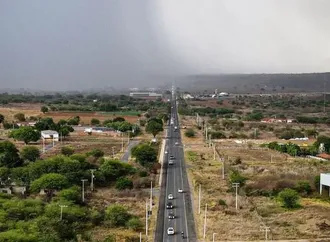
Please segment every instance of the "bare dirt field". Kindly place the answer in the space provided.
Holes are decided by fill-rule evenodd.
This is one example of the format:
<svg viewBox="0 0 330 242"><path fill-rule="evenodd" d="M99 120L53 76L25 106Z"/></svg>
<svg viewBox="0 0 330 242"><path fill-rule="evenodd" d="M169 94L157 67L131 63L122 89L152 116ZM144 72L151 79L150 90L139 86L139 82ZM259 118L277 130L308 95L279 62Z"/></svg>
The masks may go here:
<svg viewBox="0 0 330 242"><path fill-rule="evenodd" d="M326 196L321 198L318 194L318 189L314 185L314 177L321 172L330 171L330 165L323 162L301 158L295 158L272 150L262 149L256 144L238 144L233 140L224 140L216 145L218 152L225 161L225 180L222 176L223 163L218 156L213 160L213 148L208 148L203 141L200 130L195 138L187 138L182 134L184 144L186 144L185 151L188 172L191 185L193 189L196 224L199 238L203 239L204 210L206 204L208 205L207 216L206 239L202 241L212 241L212 234L216 233L216 241L223 241L227 240L234 241L248 241L263 240L266 234L260 230L265 227L269 227L268 240L330 238L330 199ZM303 196L300 200L301 208L290 210L283 208L277 197L260 195L258 193L292 185L300 180L306 180L311 183L314 193L308 196ZM228 180L231 169L237 170L248 179L245 185L238 190L238 210L235 209L235 192ZM198 213L198 194L199 184L202 189L201 214ZM249 194L250 191L256 191L256 194ZM181 118L183 126L186 121ZM241 162L235 162L239 157Z"/></svg>

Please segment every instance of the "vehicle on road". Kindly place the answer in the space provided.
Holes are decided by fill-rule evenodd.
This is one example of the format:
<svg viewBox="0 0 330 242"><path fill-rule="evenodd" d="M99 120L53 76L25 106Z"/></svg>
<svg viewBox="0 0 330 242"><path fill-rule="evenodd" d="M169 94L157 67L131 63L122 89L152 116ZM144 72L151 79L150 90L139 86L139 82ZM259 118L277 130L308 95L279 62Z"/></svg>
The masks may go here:
<svg viewBox="0 0 330 242"><path fill-rule="evenodd" d="M173 208L173 204L170 202L168 202L166 206L167 209L172 209Z"/></svg>
<svg viewBox="0 0 330 242"><path fill-rule="evenodd" d="M170 160L174 160L175 158L172 154L170 157Z"/></svg>
<svg viewBox="0 0 330 242"><path fill-rule="evenodd" d="M169 162L169 165L173 165L174 163L171 159Z"/></svg>
<svg viewBox="0 0 330 242"><path fill-rule="evenodd" d="M174 199L173 194L170 193L168 196L169 201L170 200L173 200Z"/></svg>
<svg viewBox="0 0 330 242"><path fill-rule="evenodd" d="M174 128L174 131L177 131L178 129L178 127L176 125Z"/></svg>
<svg viewBox="0 0 330 242"><path fill-rule="evenodd" d="M177 142L175 142L175 145L179 145L179 143Z"/></svg>
<svg viewBox="0 0 330 242"><path fill-rule="evenodd" d="M174 229L173 227L169 227L167 230L167 234L170 235L174 235L175 234Z"/></svg>
<svg viewBox="0 0 330 242"><path fill-rule="evenodd" d="M175 217L174 213L169 213L168 216L169 219L175 219Z"/></svg>
<svg viewBox="0 0 330 242"><path fill-rule="evenodd" d="M168 151L166 149L165 154L168 154Z"/></svg>
<svg viewBox="0 0 330 242"><path fill-rule="evenodd" d="M180 193L183 193L183 189L178 189L179 194Z"/></svg>

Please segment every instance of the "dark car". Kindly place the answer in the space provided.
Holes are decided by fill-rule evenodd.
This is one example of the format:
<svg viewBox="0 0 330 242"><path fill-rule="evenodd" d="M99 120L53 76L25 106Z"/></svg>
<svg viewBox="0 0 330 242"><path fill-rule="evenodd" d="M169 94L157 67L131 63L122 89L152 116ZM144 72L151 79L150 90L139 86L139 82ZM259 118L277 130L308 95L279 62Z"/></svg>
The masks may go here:
<svg viewBox="0 0 330 242"><path fill-rule="evenodd" d="M175 219L175 217L174 213L169 213L168 216L169 219Z"/></svg>
<svg viewBox="0 0 330 242"><path fill-rule="evenodd" d="M170 160L174 160L175 158L172 154L170 157Z"/></svg>
<svg viewBox="0 0 330 242"><path fill-rule="evenodd" d="M173 208L173 204L170 202L168 202L166 206L167 209L172 209Z"/></svg>

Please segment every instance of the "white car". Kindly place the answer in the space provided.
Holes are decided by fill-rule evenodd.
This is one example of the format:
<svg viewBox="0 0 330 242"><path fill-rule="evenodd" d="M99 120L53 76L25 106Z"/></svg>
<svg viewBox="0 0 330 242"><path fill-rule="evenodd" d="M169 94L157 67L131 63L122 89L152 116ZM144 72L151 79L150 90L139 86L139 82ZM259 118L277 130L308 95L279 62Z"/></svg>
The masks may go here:
<svg viewBox="0 0 330 242"><path fill-rule="evenodd" d="M169 227L167 230L167 234L170 235L174 235L175 234L174 229L173 227Z"/></svg>
<svg viewBox="0 0 330 242"><path fill-rule="evenodd" d="M180 193L183 193L183 189L178 189L179 194Z"/></svg>
<svg viewBox="0 0 330 242"><path fill-rule="evenodd" d="M169 194L168 197L169 200L173 200L174 199L173 194Z"/></svg>
<svg viewBox="0 0 330 242"><path fill-rule="evenodd" d="M166 149L165 154L168 154L168 151Z"/></svg>
<svg viewBox="0 0 330 242"><path fill-rule="evenodd" d="M175 145L179 145L179 143L177 142L175 142Z"/></svg>

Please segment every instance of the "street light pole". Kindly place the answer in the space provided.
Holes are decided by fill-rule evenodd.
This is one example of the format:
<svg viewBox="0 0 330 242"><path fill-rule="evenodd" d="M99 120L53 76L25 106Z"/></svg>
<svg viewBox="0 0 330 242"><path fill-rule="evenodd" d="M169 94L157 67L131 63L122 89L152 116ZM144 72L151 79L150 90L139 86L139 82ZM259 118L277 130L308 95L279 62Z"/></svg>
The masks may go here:
<svg viewBox="0 0 330 242"><path fill-rule="evenodd" d="M151 180L150 194L150 211L152 211L152 206L153 206L152 202L153 196L153 185Z"/></svg>
<svg viewBox="0 0 330 242"><path fill-rule="evenodd" d="M148 200L146 200L146 212L145 217L146 215L146 222L145 220L146 225L146 229L145 233L147 237L148 235Z"/></svg>
<svg viewBox="0 0 330 242"><path fill-rule="evenodd" d="M199 184L199 195L198 199L199 203L198 208L198 214L202 213L201 212L201 184Z"/></svg>
<svg viewBox="0 0 330 242"><path fill-rule="evenodd" d="M205 240L206 234L206 229L207 215L207 204L205 204L205 209L204 222L204 226L203 237Z"/></svg>
<svg viewBox="0 0 330 242"><path fill-rule="evenodd" d="M84 182L89 180L85 179L82 179L81 182L82 180L82 202L86 201L85 200L85 197L84 194L85 196L84 191Z"/></svg>
<svg viewBox="0 0 330 242"><path fill-rule="evenodd" d="M60 221L62 221L63 215L63 208L68 207L67 205L59 205L60 207Z"/></svg>
<svg viewBox="0 0 330 242"><path fill-rule="evenodd" d="M95 179L94 173L95 169L91 169L91 186L90 184L91 188L91 191L94 191L94 177Z"/></svg>
<svg viewBox="0 0 330 242"><path fill-rule="evenodd" d="M213 233L212 240L214 242L215 242L215 235L218 233Z"/></svg>
<svg viewBox="0 0 330 242"><path fill-rule="evenodd" d="M235 187L236 193L236 199L235 197L236 203L236 210L238 210L238 191L239 183L233 183L233 187Z"/></svg>
<svg viewBox="0 0 330 242"><path fill-rule="evenodd" d="M142 242L142 233L140 231L140 242Z"/></svg>

